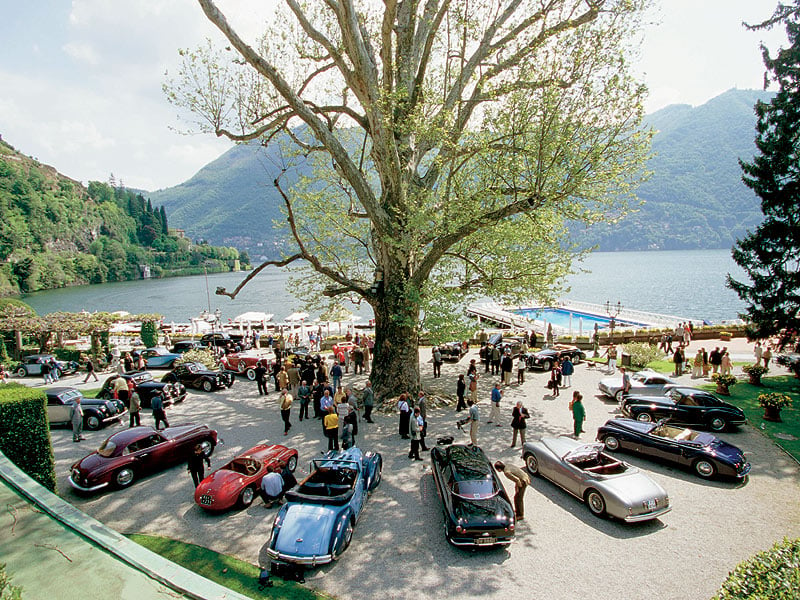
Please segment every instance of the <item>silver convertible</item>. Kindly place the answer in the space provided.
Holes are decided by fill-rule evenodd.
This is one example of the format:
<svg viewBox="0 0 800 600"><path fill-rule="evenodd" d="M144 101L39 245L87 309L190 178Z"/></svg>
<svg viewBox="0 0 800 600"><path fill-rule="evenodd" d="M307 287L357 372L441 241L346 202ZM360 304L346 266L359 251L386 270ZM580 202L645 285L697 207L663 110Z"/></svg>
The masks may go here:
<svg viewBox="0 0 800 600"><path fill-rule="evenodd" d="M666 385L676 385L679 383L660 373L646 369L631 374L630 379L631 388L628 395L651 395L655 396L664 395ZM622 380L622 376L610 377L601 379L598 385L600 392L605 395L614 399L621 404L623 399Z"/></svg>
<svg viewBox="0 0 800 600"><path fill-rule="evenodd" d="M598 516L611 516L627 522L635 522L658 518L671 509L667 493L661 486L634 466L614 458L603 452L603 444L597 443L585 444L566 437L540 439L523 445L523 458L528 471L533 475L543 476L586 503L592 513Z"/></svg>

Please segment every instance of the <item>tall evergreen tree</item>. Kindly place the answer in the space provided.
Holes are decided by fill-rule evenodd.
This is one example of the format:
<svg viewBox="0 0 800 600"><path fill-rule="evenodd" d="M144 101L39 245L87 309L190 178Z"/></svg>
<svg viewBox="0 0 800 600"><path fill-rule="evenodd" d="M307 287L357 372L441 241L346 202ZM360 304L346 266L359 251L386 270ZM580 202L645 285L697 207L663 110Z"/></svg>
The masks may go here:
<svg viewBox="0 0 800 600"><path fill-rule="evenodd" d="M162 205L159 210L160 210L160 220L162 224L162 232L164 235L168 235L168 223L166 214L164 206Z"/></svg>
<svg viewBox="0 0 800 600"><path fill-rule="evenodd" d="M728 285L747 303L746 316L754 325L754 335L762 339L785 331L784 342L800 331L800 49L800 0L795 0L793 5L780 4L770 19L750 29L761 29L779 25L785 26L788 38L788 47L779 49L774 57L762 46L763 59L768 72L765 77L765 84L771 80L778 84L780 90L770 103L759 102L755 108L758 117L756 143L758 153L751 163L740 161L744 183L760 197L764 220L755 230L739 241L733 251L733 258L747 273L751 283L736 281L729 274Z"/></svg>

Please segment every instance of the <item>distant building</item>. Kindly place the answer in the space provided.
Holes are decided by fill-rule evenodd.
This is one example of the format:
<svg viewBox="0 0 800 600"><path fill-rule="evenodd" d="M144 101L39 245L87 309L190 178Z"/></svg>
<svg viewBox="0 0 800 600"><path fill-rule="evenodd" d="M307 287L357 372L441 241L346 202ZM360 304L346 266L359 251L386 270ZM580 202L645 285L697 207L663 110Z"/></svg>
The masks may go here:
<svg viewBox="0 0 800 600"><path fill-rule="evenodd" d="M143 264L139 264L141 265L138 265L141 275L142 279L147 279L151 278L151 269L149 265Z"/></svg>
<svg viewBox="0 0 800 600"><path fill-rule="evenodd" d="M182 239L186 238L185 231L186 230L181 229L173 228L169 228L169 235L175 237Z"/></svg>

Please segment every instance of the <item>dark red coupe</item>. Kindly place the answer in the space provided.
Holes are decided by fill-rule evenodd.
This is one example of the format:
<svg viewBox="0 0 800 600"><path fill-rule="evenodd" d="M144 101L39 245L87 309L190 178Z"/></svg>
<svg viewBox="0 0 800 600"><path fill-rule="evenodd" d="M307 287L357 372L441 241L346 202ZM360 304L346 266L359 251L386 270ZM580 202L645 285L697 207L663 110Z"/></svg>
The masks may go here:
<svg viewBox="0 0 800 600"><path fill-rule="evenodd" d="M291 472L297 467L298 451L279 445L260 444L240 454L228 463L204 479L197 488L195 494L195 501L201 508L212 511L223 511L233 507L244 508L251 504L257 493L263 477L270 469L287 467Z"/></svg>
<svg viewBox="0 0 800 600"><path fill-rule="evenodd" d="M69 481L73 488L81 492L94 492L108 486L120 488L128 487L138 478L188 460L196 445L200 444L206 457L212 454L217 442L217 432L204 425L186 424L157 431L152 427L139 427L127 429L114 434L104 441L98 450L81 459L72 466Z"/></svg>

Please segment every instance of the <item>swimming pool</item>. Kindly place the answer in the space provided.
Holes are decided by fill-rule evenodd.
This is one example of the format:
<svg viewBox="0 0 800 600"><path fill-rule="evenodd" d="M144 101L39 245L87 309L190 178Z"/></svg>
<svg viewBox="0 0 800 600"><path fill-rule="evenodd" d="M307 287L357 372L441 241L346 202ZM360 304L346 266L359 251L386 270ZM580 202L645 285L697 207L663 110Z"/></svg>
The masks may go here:
<svg viewBox="0 0 800 600"><path fill-rule="evenodd" d="M531 320L546 321L556 327L560 327L566 330L570 328L570 316L572 320L572 329L577 330L582 322L582 330L588 334L594 328L595 322L600 330L609 327L610 317L580 311L549 307L534 307L532 308L521 308L511 311ZM648 324L624 320L615 319L615 327L646 327Z"/></svg>

